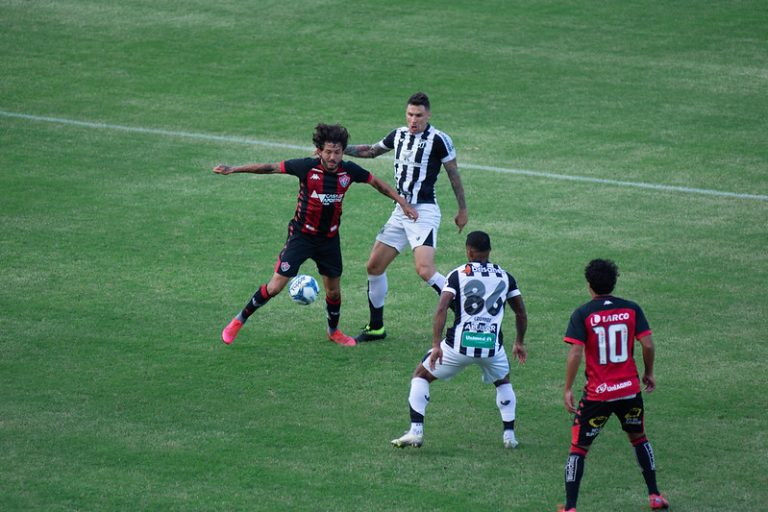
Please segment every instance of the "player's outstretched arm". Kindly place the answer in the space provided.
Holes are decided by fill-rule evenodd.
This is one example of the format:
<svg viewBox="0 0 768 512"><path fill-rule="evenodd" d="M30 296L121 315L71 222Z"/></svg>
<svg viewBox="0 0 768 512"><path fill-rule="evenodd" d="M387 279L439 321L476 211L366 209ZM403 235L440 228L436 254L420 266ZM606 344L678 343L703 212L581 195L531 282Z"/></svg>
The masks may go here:
<svg viewBox="0 0 768 512"><path fill-rule="evenodd" d="M443 163L447 173L458 204L458 212L454 220L458 228L459 232L461 232L468 222L468 215L463 186L458 170L456 159Z"/></svg>
<svg viewBox="0 0 768 512"><path fill-rule="evenodd" d="M364 158L374 158L391 150L378 144L373 145L355 145L347 146L344 151L344 154L355 157Z"/></svg>
<svg viewBox="0 0 768 512"><path fill-rule="evenodd" d="M234 173L244 173L265 174L280 173L280 163L257 163L255 164L249 164L241 166L230 166L222 164L218 164L213 170L214 173L222 175L228 175Z"/></svg>
<svg viewBox="0 0 768 512"><path fill-rule="evenodd" d="M371 175L372 179L370 183L374 188L382 194L392 199L398 203L407 217L413 220L418 220L418 212L395 191L391 186L384 182L374 175Z"/></svg>

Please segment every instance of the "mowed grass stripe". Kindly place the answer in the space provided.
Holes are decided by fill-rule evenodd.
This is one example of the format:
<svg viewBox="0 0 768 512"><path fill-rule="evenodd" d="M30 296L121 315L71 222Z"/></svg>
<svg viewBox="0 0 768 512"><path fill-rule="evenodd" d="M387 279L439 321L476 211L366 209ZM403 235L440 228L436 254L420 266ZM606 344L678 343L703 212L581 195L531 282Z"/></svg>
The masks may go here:
<svg viewBox="0 0 768 512"><path fill-rule="evenodd" d="M46 122L97 129L125 131L175 137L191 138L212 141L217 141L298 150L310 152L313 148L305 146L242 137L140 127L113 124L34 115L4 111L0 111L0 116L42 122ZM461 167L472 169L550 179L582 182L643 189L685 193L753 200L768 201L768 195L752 194L659 184L559 174L548 172L508 168L467 163L462 162Z"/></svg>

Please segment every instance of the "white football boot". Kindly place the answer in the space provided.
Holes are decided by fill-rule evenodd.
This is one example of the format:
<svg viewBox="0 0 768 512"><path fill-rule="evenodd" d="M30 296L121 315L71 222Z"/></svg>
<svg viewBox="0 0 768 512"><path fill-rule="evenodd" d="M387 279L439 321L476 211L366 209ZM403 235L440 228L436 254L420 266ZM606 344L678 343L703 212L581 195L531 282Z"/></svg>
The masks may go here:
<svg viewBox="0 0 768 512"><path fill-rule="evenodd" d="M404 448L410 446L417 448L421 447L423 443L423 434L415 434L408 430L402 437L392 440L391 443L394 447Z"/></svg>
<svg viewBox="0 0 768 512"><path fill-rule="evenodd" d="M513 430L505 430L503 436L503 445L505 449L511 449L516 448L519 444L516 438Z"/></svg>

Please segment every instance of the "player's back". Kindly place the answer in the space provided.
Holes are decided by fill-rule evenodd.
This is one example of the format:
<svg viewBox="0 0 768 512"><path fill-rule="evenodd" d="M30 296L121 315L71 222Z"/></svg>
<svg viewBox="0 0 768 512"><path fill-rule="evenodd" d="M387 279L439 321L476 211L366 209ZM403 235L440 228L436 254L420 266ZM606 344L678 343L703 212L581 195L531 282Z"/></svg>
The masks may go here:
<svg viewBox="0 0 768 512"><path fill-rule="evenodd" d="M473 357L492 357L503 343L502 324L505 303L508 298L520 294L515 279L506 271L497 265L489 262L484 263L470 262L455 269L448 274L444 291L449 290L455 295L451 306L455 314L454 324L448 328L446 335L446 343L463 354Z"/></svg>
<svg viewBox="0 0 768 512"><path fill-rule="evenodd" d="M584 345L586 364L587 383L586 387L587 395L590 400L609 400L633 395L641 390L633 355L634 347L634 340L651 333L642 309L635 302L608 295L597 297L577 309L572 315L564 341Z"/></svg>

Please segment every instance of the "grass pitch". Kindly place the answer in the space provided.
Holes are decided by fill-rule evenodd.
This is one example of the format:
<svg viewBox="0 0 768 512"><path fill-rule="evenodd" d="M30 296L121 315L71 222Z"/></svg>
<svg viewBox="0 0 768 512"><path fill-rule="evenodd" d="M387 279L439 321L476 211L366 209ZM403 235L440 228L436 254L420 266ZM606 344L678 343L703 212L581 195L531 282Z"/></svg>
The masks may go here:
<svg viewBox="0 0 768 512"><path fill-rule="evenodd" d="M569 313L587 298L581 269L593 257L613 257L623 271L617 293L642 303L656 336L658 392L646 397L648 433L656 451L659 483L676 511L748 510L768 501L765 396L768 242L768 177L766 71L768 67L767 12L760 2L641 2L623 6L592 2L447 2L417 6L410 2L162 2L0 2L0 39L4 67L0 91L0 510L70 510L552 510L563 500L562 473L569 440L569 419L561 403L566 348L561 341ZM277 176L214 176L209 170L218 162L274 161L306 155L305 148L317 121L344 123L356 144L375 142L403 120L405 98L421 88L433 98L433 124L451 134L459 152L470 211L469 229L486 229L494 240L493 258L517 276L529 311L529 363L511 374L518 397L518 450L504 452L493 391L471 370L448 383L434 383L422 450L393 450L388 443L408 426L407 395L411 371L429 344L435 296L416 276L408 253L389 269L388 341L347 350L325 341L322 302L302 309L282 295L256 314L231 348L219 342L219 331L270 273L295 205L296 179ZM612 419L589 455L579 504L583 510L645 510L644 486L630 447ZM355 186L345 202L342 329L353 332L367 321L365 262L376 232L392 206L369 187ZM451 225L456 206L445 177L439 188L443 217L437 264L444 272L463 262L463 237ZM760 196L740 198L487 171L477 165ZM389 180L391 159L359 162ZM44 121L42 117L101 124Z"/></svg>

